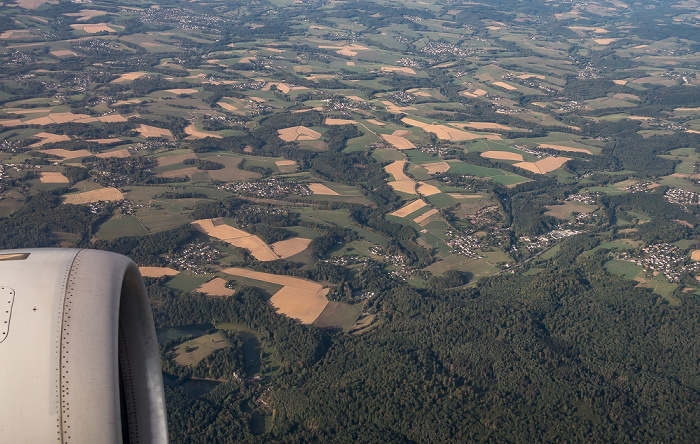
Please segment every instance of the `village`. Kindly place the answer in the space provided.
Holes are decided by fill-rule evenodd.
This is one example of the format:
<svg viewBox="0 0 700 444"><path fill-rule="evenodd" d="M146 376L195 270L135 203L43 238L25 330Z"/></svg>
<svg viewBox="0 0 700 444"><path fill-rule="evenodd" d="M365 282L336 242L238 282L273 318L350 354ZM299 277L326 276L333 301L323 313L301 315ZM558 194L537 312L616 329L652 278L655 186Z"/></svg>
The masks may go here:
<svg viewBox="0 0 700 444"><path fill-rule="evenodd" d="M671 282L679 282L684 273L697 273L700 269L700 262L690 260L679 247L665 243L659 243L644 247L632 252L625 251L618 253L617 258L621 260L632 262L642 267L647 273L662 274Z"/></svg>

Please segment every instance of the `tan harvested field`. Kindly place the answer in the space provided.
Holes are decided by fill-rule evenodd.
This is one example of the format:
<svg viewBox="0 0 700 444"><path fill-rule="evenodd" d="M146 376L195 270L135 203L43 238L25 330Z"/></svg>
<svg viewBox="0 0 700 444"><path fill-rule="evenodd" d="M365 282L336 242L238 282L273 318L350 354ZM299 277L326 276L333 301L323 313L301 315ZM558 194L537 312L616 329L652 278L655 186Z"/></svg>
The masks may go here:
<svg viewBox="0 0 700 444"><path fill-rule="evenodd" d="M70 137L65 135L61 135L43 132L42 132L32 136L34 137L43 139L29 146L32 148L41 146L45 144L71 140Z"/></svg>
<svg viewBox="0 0 700 444"><path fill-rule="evenodd" d="M86 21L94 17L110 14L108 12L97 10L83 9L78 12L74 13L64 13L63 15L71 17L79 17L75 20L80 21Z"/></svg>
<svg viewBox="0 0 700 444"><path fill-rule="evenodd" d="M328 289L322 289L317 292L304 290L287 286L285 286L271 297L270 302L273 307L277 308L279 312L298 320L304 324L311 324L316 320L328 303L326 296Z"/></svg>
<svg viewBox="0 0 700 444"><path fill-rule="evenodd" d="M618 85L624 85L628 83L628 81L627 80L623 80L617 79L618 80L613 80L614 83Z"/></svg>
<svg viewBox="0 0 700 444"><path fill-rule="evenodd" d="M239 110L238 109L236 106L235 106L229 103L221 101L220 100L217 104L226 110L234 112Z"/></svg>
<svg viewBox="0 0 700 444"><path fill-rule="evenodd" d="M523 162L523 158L521 154L504 151L487 151L481 153L480 156L486 158L504 160L509 160Z"/></svg>
<svg viewBox="0 0 700 444"><path fill-rule="evenodd" d="M693 250L691 253L691 259L695 261L700 261L700 250Z"/></svg>
<svg viewBox="0 0 700 444"><path fill-rule="evenodd" d="M150 137L162 137L173 138L172 134L169 130L148 125L140 124L136 129L142 136L147 138Z"/></svg>
<svg viewBox="0 0 700 444"><path fill-rule="evenodd" d="M498 86L507 90L516 90L517 88L511 85L501 81L497 81L499 82L493 82L493 85Z"/></svg>
<svg viewBox="0 0 700 444"><path fill-rule="evenodd" d="M196 93L199 91L194 89L188 88L180 88L178 89L171 89L165 90L171 93L179 95L182 94L191 94Z"/></svg>
<svg viewBox="0 0 700 444"><path fill-rule="evenodd" d="M270 302L273 307L277 308L280 313L299 320L305 324L311 324L321 313L328 303L326 296L328 289L324 289L321 284L307 280L289 276L283 276L249 270L241 268L229 268L222 271L228 274L281 285L284 287L273 295Z"/></svg>
<svg viewBox="0 0 700 444"><path fill-rule="evenodd" d="M446 126L437 124L432 124L423 127L423 131L434 133L438 138L455 142L471 140L482 138L485 138L491 140L500 140L501 136L494 134L477 134Z"/></svg>
<svg viewBox="0 0 700 444"><path fill-rule="evenodd" d="M394 212L390 213L390 215L403 218L412 213L426 206L427 205L422 199L418 199L405 205Z"/></svg>
<svg viewBox="0 0 700 444"><path fill-rule="evenodd" d="M384 72L401 72L407 74L416 74L414 70L412 68L404 67L381 67L381 71Z"/></svg>
<svg viewBox="0 0 700 444"><path fill-rule="evenodd" d="M369 123L379 126L385 126L385 123L380 122L375 119L367 119L366 121Z"/></svg>
<svg viewBox="0 0 700 444"><path fill-rule="evenodd" d="M423 182L419 182L418 185L417 192L421 195L426 196L430 196L432 195L441 193L441 192L437 187Z"/></svg>
<svg viewBox="0 0 700 444"><path fill-rule="evenodd" d="M140 272L142 276L156 278L166 276L176 276L179 272L173 268L165 267L149 267L145 266L143 267L139 267Z"/></svg>
<svg viewBox="0 0 700 444"><path fill-rule="evenodd" d="M69 26L76 30L80 30L84 31L88 33L109 32L117 32L111 28L105 23L100 23L98 24L73 24Z"/></svg>
<svg viewBox="0 0 700 444"><path fill-rule="evenodd" d="M572 147L559 145L549 144L538 144L538 147L551 149L560 151L579 152L588 154L592 154L592 152L586 149Z"/></svg>
<svg viewBox="0 0 700 444"><path fill-rule="evenodd" d="M124 199L123 194L116 188L109 187L96 190L73 194L64 196L64 203L69 204L82 204L103 201L119 201Z"/></svg>
<svg viewBox="0 0 700 444"><path fill-rule="evenodd" d="M226 282L224 279L216 277L198 287L195 291L198 292L213 296L231 296L235 294L235 291L226 287Z"/></svg>
<svg viewBox="0 0 700 444"><path fill-rule="evenodd" d="M36 9L40 6L45 3L52 4L58 4L58 0L16 0L15 4L25 9Z"/></svg>
<svg viewBox="0 0 700 444"><path fill-rule="evenodd" d="M423 214L418 216L412 220L414 221L414 222L420 225L421 223L433 215L438 213L438 209L430 209L430 210Z"/></svg>
<svg viewBox="0 0 700 444"><path fill-rule="evenodd" d="M381 101L382 104L386 106L386 110L390 112L397 113L403 112L406 111L413 111L417 110L417 108L412 106L401 107L396 105L389 101Z"/></svg>
<svg viewBox="0 0 700 444"><path fill-rule="evenodd" d="M555 170L559 168L571 158L565 157L550 157L543 159L536 162L522 162L514 164L514 165L532 172L538 174L544 174Z"/></svg>
<svg viewBox="0 0 700 444"><path fill-rule="evenodd" d="M263 241L259 237L227 225L221 219L202 219L192 222L193 227L199 231L228 243L237 247L247 249L257 259L261 261L270 261L280 259L273 250Z"/></svg>
<svg viewBox="0 0 700 444"><path fill-rule="evenodd" d="M410 118L403 118L401 122L414 126L421 127L424 131L434 133L439 139L454 141L463 141L481 138L494 139L501 139L500 135L492 134L485 135L479 134L475 134L448 126L439 124L429 124ZM454 126L458 126L461 124L457 124Z"/></svg>
<svg viewBox="0 0 700 444"><path fill-rule="evenodd" d="M40 183L59 183L66 184L70 182L62 173L56 172L39 172L40 178Z"/></svg>
<svg viewBox="0 0 700 444"><path fill-rule="evenodd" d="M444 162L439 162L420 165L426 169L429 174L443 173L449 170L450 166L448 163L443 161Z"/></svg>
<svg viewBox="0 0 700 444"><path fill-rule="evenodd" d="M217 332L212 334L202 336L188 341L175 348L175 356L174 361L178 364L184 366L194 366L211 353L216 350L229 347L230 345L221 332ZM185 351L188 346L192 349L189 353Z"/></svg>
<svg viewBox="0 0 700 444"><path fill-rule="evenodd" d="M75 114L68 112L66 113L51 113L45 116L26 120L16 119L8 119L0 121L0 125L11 127L13 126L26 125L40 125L38 126L48 125L56 123L62 123L73 122L86 123L95 122L100 119L83 114ZM36 112L44 112L43 110Z"/></svg>
<svg viewBox="0 0 700 444"><path fill-rule="evenodd" d="M189 135L185 140L201 139L209 137L216 138L222 138L222 136L212 133L197 130L195 125L196 124L192 123L185 128L184 127L184 132Z"/></svg>
<svg viewBox="0 0 700 444"><path fill-rule="evenodd" d="M171 165L175 164L180 163L187 159L196 159L196 155L193 153L186 153L182 154L158 157L157 162L159 167Z"/></svg>
<svg viewBox="0 0 700 444"><path fill-rule="evenodd" d="M129 72L131 73L126 73L121 75L121 76L116 79L111 82L113 83L118 83L127 81L131 81L143 76L147 76L147 73L143 72Z"/></svg>
<svg viewBox="0 0 700 444"><path fill-rule="evenodd" d="M392 163L388 165L384 168L387 173L393 176L394 180L397 181L412 180L407 176L406 176L404 172L404 167L407 161L400 160Z"/></svg>
<svg viewBox="0 0 700 444"><path fill-rule="evenodd" d="M357 55L357 51L368 50L368 48L357 44L349 44L347 45L341 46L319 45L319 48L324 49L335 49L338 54L352 57Z"/></svg>
<svg viewBox="0 0 700 444"><path fill-rule="evenodd" d="M408 194L416 194L416 183L411 180L403 180L390 182L387 184L392 187L396 191L402 192Z"/></svg>
<svg viewBox="0 0 700 444"><path fill-rule="evenodd" d="M311 239L297 237L292 238L276 242L270 245L271 248L280 258L285 259L299 253L303 251L308 247L311 242Z"/></svg>
<svg viewBox="0 0 700 444"><path fill-rule="evenodd" d="M524 80L526 80L532 78L536 78L542 80L546 79L544 75L528 74L521 74L523 75L518 75L517 78Z"/></svg>
<svg viewBox="0 0 700 444"><path fill-rule="evenodd" d="M396 130L391 134L394 136L402 137L406 137L412 134L412 132L411 130L399 129L401 130Z"/></svg>
<svg viewBox="0 0 700 444"><path fill-rule="evenodd" d="M9 30L2 32L0 35L0 39L5 39L20 38L26 36L28 32L28 30Z"/></svg>
<svg viewBox="0 0 700 444"><path fill-rule="evenodd" d="M430 125L430 124L406 117L405 117L401 119L403 123L421 128L423 128Z"/></svg>
<svg viewBox="0 0 700 444"><path fill-rule="evenodd" d="M73 51L69 50L57 50L55 51L51 51L51 54L58 57L67 56L74 56L78 55Z"/></svg>
<svg viewBox="0 0 700 444"><path fill-rule="evenodd" d="M93 156L91 155L93 154L86 150L76 150L70 151L72 150L58 149L47 149L45 150L41 150L42 153L53 155L67 159L71 159L81 157Z"/></svg>
<svg viewBox="0 0 700 444"><path fill-rule="evenodd" d="M126 118L118 114L111 114L109 115L97 117L98 121L107 123L110 122L114 123L115 122L126 122L127 120Z"/></svg>
<svg viewBox="0 0 700 444"><path fill-rule="evenodd" d="M320 183L310 183L307 185L309 188L313 193L313 194L324 195L339 195L339 193Z"/></svg>
<svg viewBox="0 0 700 444"><path fill-rule="evenodd" d="M130 157L130 152L126 149L119 149L119 150L104 152L99 154L98 153L96 157L103 158L126 158Z"/></svg>
<svg viewBox="0 0 700 444"><path fill-rule="evenodd" d="M281 160L275 162L276 166L280 167L281 166L292 166L297 164L296 161L292 160Z"/></svg>
<svg viewBox="0 0 700 444"><path fill-rule="evenodd" d="M613 42L617 40L619 40L615 38L607 38L603 39L593 39L597 44L602 45L608 45Z"/></svg>
<svg viewBox="0 0 700 444"><path fill-rule="evenodd" d="M347 119L342 119L326 118L325 120L325 124L328 125L340 125L351 124L355 124L357 123L353 120Z"/></svg>
<svg viewBox="0 0 700 444"><path fill-rule="evenodd" d="M302 126L297 126L278 130L279 137L286 142L306 140L318 140L321 136L321 134L309 128Z"/></svg>
<svg viewBox="0 0 700 444"><path fill-rule="evenodd" d="M401 150L410 149L414 149L415 145L411 142L403 137L399 136L384 134L379 135L387 142L393 146L397 149Z"/></svg>

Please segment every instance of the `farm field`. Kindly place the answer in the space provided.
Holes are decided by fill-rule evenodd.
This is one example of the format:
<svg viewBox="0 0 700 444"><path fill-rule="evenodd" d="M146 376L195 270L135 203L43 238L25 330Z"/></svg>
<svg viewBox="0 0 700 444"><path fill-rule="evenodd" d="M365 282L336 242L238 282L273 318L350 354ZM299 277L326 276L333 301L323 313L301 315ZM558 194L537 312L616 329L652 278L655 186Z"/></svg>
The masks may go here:
<svg viewBox="0 0 700 444"><path fill-rule="evenodd" d="M552 437L563 442L693 442L697 414L694 350L700 277L700 20L697 1L640 1L530 2L366 1L173 2L14 0L0 4L0 244L6 249L93 248L128 255L142 268L163 353L170 441L215 442L234 436L242 442L301 442L333 439L342 442L534 442ZM620 337L633 353L620 352Z"/></svg>

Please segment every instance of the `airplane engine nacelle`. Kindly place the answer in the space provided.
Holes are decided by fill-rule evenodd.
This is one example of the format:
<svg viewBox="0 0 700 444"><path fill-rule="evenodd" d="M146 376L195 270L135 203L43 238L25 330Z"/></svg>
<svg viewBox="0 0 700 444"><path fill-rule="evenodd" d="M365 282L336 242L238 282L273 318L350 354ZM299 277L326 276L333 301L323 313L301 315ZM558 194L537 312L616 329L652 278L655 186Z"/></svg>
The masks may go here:
<svg viewBox="0 0 700 444"><path fill-rule="evenodd" d="M102 251L78 249L26 249L0 252L0 442L7 443L164 443L168 441L162 376L155 330L147 294L137 266L125 256Z"/></svg>

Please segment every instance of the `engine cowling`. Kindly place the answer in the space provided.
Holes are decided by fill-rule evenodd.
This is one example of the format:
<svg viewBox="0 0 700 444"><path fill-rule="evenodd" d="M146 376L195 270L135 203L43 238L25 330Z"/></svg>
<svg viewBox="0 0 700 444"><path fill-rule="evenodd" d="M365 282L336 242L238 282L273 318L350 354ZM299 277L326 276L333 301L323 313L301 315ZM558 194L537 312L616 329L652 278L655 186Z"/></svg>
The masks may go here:
<svg viewBox="0 0 700 444"><path fill-rule="evenodd" d="M82 249L27 249L0 252L0 401L0 442L135 443L167 442L167 427L162 375L155 330L147 294L138 268L130 259L114 253Z"/></svg>

